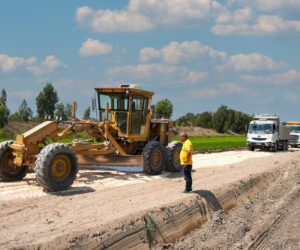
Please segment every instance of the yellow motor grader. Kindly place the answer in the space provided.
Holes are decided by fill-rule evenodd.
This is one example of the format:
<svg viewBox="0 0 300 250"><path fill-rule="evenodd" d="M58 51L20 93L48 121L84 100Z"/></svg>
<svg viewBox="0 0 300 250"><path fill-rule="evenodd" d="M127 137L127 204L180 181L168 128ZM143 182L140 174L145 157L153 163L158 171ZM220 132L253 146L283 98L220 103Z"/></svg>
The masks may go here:
<svg viewBox="0 0 300 250"><path fill-rule="evenodd" d="M109 166L113 165L130 166L142 165L145 173L153 175L160 174L164 169L171 172L176 172L181 170L179 158L181 143L172 141L173 133L172 134L173 121L166 119L156 119L150 105L154 93L129 85L122 85L117 88L96 88L96 98L93 103L99 119L95 120L83 120L76 118L76 103L73 104L72 117L69 121L62 121L58 119L51 121L46 121L26 132L17 136L15 141L7 141L0 143L0 181L15 181L24 178L29 167L33 167L36 174L36 180L45 190L52 191L66 190L75 181L79 165ZM73 137L73 142L68 144L60 143L60 139ZM84 133L89 140L75 139L76 135Z"/></svg>

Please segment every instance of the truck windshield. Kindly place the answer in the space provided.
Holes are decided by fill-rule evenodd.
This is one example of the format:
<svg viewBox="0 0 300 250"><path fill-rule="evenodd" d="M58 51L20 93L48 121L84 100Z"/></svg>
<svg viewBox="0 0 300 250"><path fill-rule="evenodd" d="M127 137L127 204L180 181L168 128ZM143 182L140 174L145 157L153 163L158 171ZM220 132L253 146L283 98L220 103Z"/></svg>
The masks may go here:
<svg viewBox="0 0 300 250"><path fill-rule="evenodd" d="M289 127L291 132L294 133L300 133L300 126L287 126Z"/></svg>
<svg viewBox="0 0 300 250"><path fill-rule="evenodd" d="M273 131L272 124L250 124L248 132L251 133L256 133L267 134L271 134Z"/></svg>

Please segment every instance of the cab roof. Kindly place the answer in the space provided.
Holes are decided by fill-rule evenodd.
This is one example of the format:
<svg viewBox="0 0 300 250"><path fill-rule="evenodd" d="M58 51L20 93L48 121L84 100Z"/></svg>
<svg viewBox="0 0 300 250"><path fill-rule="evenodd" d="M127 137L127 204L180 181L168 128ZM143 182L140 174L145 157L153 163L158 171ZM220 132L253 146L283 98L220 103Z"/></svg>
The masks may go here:
<svg viewBox="0 0 300 250"><path fill-rule="evenodd" d="M143 90L139 88L134 87L130 87L130 85L126 85L125 87L121 86L122 87L108 88L95 88L95 91L99 93L124 93L128 92L128 93L140 95L145 96L151 98L154 94L155 93L145 90Z"/></svg>

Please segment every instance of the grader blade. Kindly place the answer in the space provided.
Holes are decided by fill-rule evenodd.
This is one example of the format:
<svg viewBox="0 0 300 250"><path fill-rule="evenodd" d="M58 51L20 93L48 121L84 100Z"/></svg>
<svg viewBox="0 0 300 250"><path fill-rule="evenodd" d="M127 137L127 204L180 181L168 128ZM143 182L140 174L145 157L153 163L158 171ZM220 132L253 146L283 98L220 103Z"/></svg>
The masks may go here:
<svg viewBox="0 0 300 250"><path fill-rule="evenodd" d="M128 167L143 167L143 156L139 155L128 155L122 156L124 155L82 155L78 154L77 156L79 165L92 166L114 166L123 167L121 166Z"/></svg>

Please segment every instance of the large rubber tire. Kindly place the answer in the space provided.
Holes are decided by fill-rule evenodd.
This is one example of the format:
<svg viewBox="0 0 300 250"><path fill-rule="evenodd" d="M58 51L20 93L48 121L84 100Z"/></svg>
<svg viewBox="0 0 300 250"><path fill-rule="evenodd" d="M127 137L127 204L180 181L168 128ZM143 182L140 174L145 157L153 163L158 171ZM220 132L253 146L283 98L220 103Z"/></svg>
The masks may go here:
<svg viewBox="0 0 300 250"><path fill-rule="evenodd" d="M254 151L255 149L255 147L253 146L248 146L249 151Z"/></svg>
<svg viewBox="0 0 300 250"><path fill-rule="evenodd" d="M73 149L65 144L59 143L55 143L49 145L42 149L36 161L35 166L36 178L38 183L43 186L44 189L51 192L54 191L59 191L68 189L73 183L76 177L78 170L78 160L76 155Z"/></svg>
<svg viewBox="0 0 300 250"><path fill-rule="evenodd" d="M278 148L278 143L275 143L273 147L271 149L272 152L277 152Z"/></svg>
<svg viewBox="0 0 300 250"><path fill-rule="evenodd" d="M166 161L166 157L165 148L160 142L154 141L150 141L145 147L143 151L144 172L151 175L157 175L161 173L165 166Z"/></svg>
<svg viewBox="0 0 300 250"><path fill-rule="evenodd" d="M182 143L175 141L170 143L169 143L167 147L167 155L166 170L170 172L179 172L182 170L182 166L180 163L180 152L182 147Z"/></svg>
<svg viewBox="0 0 300 250"><path fill-rule="evenodd" d="M27 168L28 167L24 166L19 167L14 164L14 159L13 150L8 146L14 142L12 141L6 141L1 143L0 144L0 179L3 181L14 181L23 179L26 176L27 172Z"/></svg>

